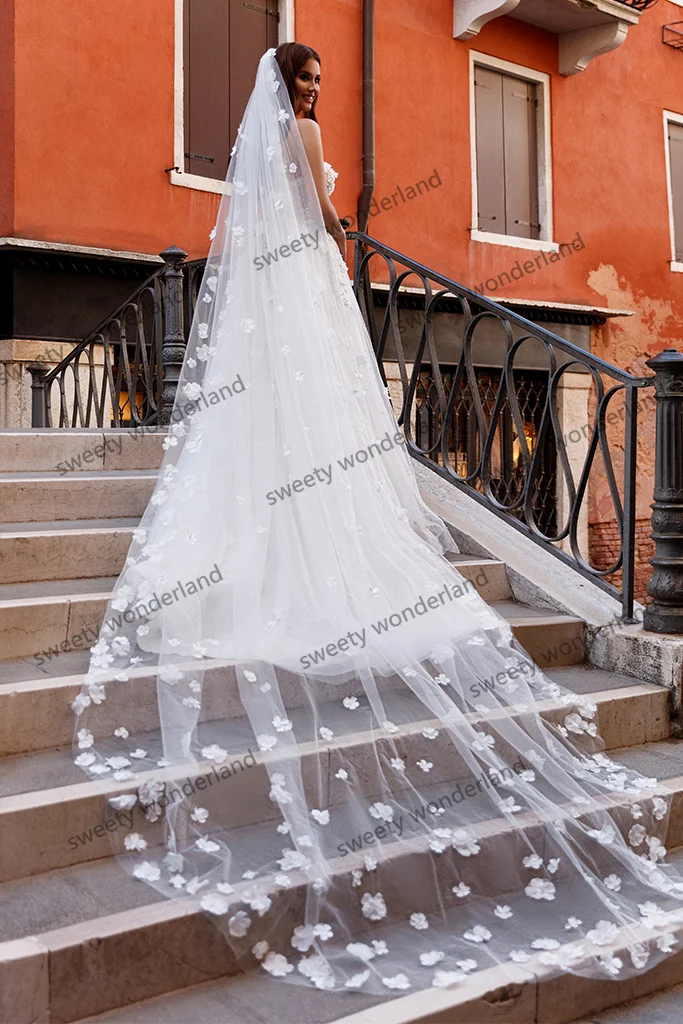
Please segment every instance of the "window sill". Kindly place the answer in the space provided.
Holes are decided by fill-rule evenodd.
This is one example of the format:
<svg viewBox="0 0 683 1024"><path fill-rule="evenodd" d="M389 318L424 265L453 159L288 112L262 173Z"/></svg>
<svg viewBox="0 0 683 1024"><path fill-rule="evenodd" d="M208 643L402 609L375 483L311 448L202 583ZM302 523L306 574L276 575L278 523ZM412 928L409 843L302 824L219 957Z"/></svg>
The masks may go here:
<svg viewBox="0 0 683 1024"><path fill-rule="evenodd" d="M229 184L226 188L226 183L220 180L172 170L170 173L170 178L171 184L217 194L231 194L231 190Z"/></svg>
<svg viewBox="0 0 683 1024"><path fill-rule="evenodd" d="M683 273L683 262L675 260L670 260L670 271L677 273Z"/></svg>
<svg viewBox="0 0 683 1024"><path fill-rule="evenodd" d="M485 243L508 247L524 249L536 251L555 252L559 252L559 244L551 241L525 238L517 236L511 236L487 232L472 228L470 231L472 241Z"/></svg>

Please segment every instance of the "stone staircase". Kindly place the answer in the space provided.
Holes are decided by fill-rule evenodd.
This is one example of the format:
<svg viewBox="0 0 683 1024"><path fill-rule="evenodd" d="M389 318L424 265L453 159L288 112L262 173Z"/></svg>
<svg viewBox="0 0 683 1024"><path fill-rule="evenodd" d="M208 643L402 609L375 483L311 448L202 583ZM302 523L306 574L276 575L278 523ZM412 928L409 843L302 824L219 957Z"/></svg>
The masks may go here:
<svg viewBox="0 0 683 1024"><path fill-rule="evenodd" d="M471 985L384 1000L351 993L343 996L281 984L265 976L238 974L225 938L197 907L162 899L147 885L133 881L113 860L110 832L122 831L121 823L102 814L102 795L124 791L126 785L105 780L92 784L72 762L73 714L69 705L78 692L109 593L124 560L132 532L150 496L161 456L161 435L99 430L0 431L0 1024L71 1022L94 1018L138 1024L157 1022L234 1024L345 1021L349 1024L407 1024L412 1021L479 1022L506 1020L514 1024L566 1022L683 981L683 955L675 955L651 973L627 982L592 981L567 974L553 979L541 964L500 966L480 973ZM667 845L683 849L683 747L670 739L670 694L666 688L593 666L586 658L584 620L579 616L516 602L505 561L464 553L455 557L458 569L510 623L517 638L552 679L576 693L590 695L598 707L597 724L612 758L662 780L662 788L675 791ZM245 771L226 797L235 802L235 858L248 867L251 848L266 841L249 819L251 776ZM231 667L217 661L206 673L207 687L234 694L234 716L241 714ZM402 708L402 741L407 748L425 726L424 710L412 720L404 695L395 695ZM355 721L335 726L335 743L363 748L364 735ZM295 689L286 698L292 719L308 713ZM147 700L154 701L152 680L133 716L143 728ZM548 701L541 713L551 718L568 712ZM485 842L505 842L504 833L488 831ZM114 694L110 712L119 715Z"/></svg>

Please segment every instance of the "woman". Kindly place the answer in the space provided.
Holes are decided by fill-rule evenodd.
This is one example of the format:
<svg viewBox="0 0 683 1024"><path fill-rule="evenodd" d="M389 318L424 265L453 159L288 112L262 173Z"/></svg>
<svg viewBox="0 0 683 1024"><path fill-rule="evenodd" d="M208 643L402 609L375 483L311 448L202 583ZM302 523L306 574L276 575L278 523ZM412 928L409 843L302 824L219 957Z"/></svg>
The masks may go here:
<svg viewBox="0 0 683 1024"><path fill-rule="evenodd" d="M195 901L225 930L242 967L323 988L383 992L456 984L490 965L511 962L614 979L647 969L673 949L672 922L681 918L683 879L663 861L668 802L651 781L605 758L595 734L595 706L548 681L515 642L508 626L442 556L455 547L445 526L423 505L342 260L344 237L328 196L334 174L325 172L315 107L320 86L320 59L307 47L289 43L263 56L228 173L231 195L223 200L198 300L159 480L116 588L78 701L77 760L97 781L110 780L109 803L136 816L122 858L134 875L170 897Z"/></svg>

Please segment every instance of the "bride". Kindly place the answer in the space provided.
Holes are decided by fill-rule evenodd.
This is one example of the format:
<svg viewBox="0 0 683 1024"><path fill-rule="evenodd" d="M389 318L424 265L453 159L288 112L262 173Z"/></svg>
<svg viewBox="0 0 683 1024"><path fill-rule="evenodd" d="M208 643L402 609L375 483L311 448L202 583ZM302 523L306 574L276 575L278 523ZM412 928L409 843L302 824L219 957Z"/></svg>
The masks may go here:
<svg viewBox="0 0 683 1024"><path fill-rule="evenodd" d="M620 979L648 969L672 951L683 908L683 878L666 861L667 789L605 757L594 722L596 706L548 681L515 641L508 624L489 608L443 555L456 549L445 526L423 505L344 264L345 236L329 197L336 175L325 163L315 112L321 64L315 51L291 42L264 54L236 143L195 313L158 481L112 598L77 701L76 759L114 808L131 810L132 830L112 834L116 852L132 875L172 899L200 906L226 934L240 967L324 989L380 992L458 985L491 965L510 963Z"/></svg>

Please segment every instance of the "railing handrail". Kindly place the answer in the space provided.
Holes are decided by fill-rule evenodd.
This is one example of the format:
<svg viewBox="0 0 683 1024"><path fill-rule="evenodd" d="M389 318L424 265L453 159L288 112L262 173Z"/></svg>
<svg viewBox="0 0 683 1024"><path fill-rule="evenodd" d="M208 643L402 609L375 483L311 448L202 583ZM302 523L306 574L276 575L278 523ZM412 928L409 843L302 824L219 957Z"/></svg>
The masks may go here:
<svg viewBox="0 0 683 1024"><path fill-rule="evenodd" d="M570 355L576 356L577 360L593 367L597 372L604 373L623 384L638 388L651 387L654 383L655 377L637 377L603 360L582 348L550 332L506 307L473 291L465 286L409 258L385 244L362 232L347 232L347 237L351 240L357 239L365 244L371 244L379 254L386 254L406 268L435 282L453 293L453 297L457 299L461 294L475 305L525 330L528 335L549 343ZM367 263L373 254L369 252L362 262Z"/></svg>

